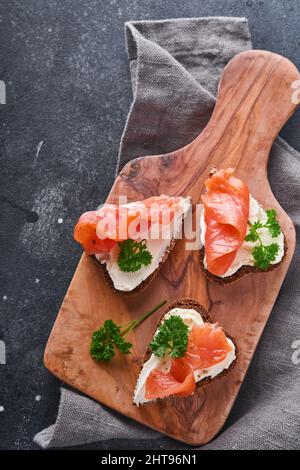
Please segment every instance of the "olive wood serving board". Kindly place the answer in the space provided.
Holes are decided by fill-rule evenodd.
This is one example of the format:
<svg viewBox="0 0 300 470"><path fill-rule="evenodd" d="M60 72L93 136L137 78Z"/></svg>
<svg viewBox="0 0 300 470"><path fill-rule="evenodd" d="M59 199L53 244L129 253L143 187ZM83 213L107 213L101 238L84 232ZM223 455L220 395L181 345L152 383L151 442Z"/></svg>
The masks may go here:
<svg viewBox="0 0 300 470"><path fill-rule="evenodd" d="M141 200L152 195L163 194L192 197L192 203L199 203L206 178L213 167L222 168L235 167L238 175L248 183L251 193L265 208L275 208L286 238L288 249L286 257L279 267L271 272L247 275L229 285L221 286L207 281L200 267L198 251L185 251L185 240L177 240L175 247L150 285L137 294L125 295L114 292L107 283L98 262L84 254L79 263L60 310L47 344L44 359L46 367L60 379L105 405L137 421L186 443L198 446L208 442L220 431L233 405L292 258L295 245L295 234L293 223L277 202L270 188L267 175L267 164L271 146L278 132L297 107L291 97L294 91L290 84L300 78L299 72L290 61L276 54L258 50L244 52L234 57L225 68L221 77L216 105L208 125L196 139L183 148L167 154L137 158L126 165L117 178L108 199L112 203L118 195L127 195L129 200ZM209 311L213 319L219 322L236 341L239 352L238 362L231 372L208 386L198 389L194 396L186 398L174 398L138 407L132 405L132 397L143 356L152 337L163 310L158 311L131 334L130 339L134 346L132 355L117 356L108 364L97 363L89 356L90 335L109 317L119 324L123 324L145 312L164 299L171 301L181 297L191 297L201 302Z"/></svg>

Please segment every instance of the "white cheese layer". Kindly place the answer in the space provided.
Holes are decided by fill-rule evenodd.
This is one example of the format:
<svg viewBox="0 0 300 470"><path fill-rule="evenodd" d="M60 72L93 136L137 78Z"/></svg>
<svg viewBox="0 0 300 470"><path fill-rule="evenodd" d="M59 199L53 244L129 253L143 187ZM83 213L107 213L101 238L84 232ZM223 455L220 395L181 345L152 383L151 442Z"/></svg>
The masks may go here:
<svg viewBox="0 0 300 470"><path fill-rule="evenodd" d="M248 242L244 241L241 247L238 251L232 264L226 272L226 273L218 277L227 277L232 275L236 272L243 266L254 266L254 259L252 255L253 248L259 245L259 241L253 242ZM264 245L268 245L272 243L277 243L279 246L279 250L275 260L270 264L276 264L280 262L284 255L284 234L281 232L278 237L273 238L267 228L258 229L259 234ZM249 222L252 224L257 221L264 223L267 221L267 215L263 207L257 202L255 198L250 195L249 214ZM204 218L204 211L203 209L200 219L200 235L201 245L205 247L205 238L206 226ZM204 267L207 268L206 257L204 257ZM247 234L250 229L250 225L248 224Z"/></svg>
<svg viewBox="0 0 300 470"><path fill-rule="evenodd" d="M157 368L165 372L170 372L172 358L168 356L163 358L159 358L152 354L149 359L145 362L138 378L136 388L134 394L133 401L137 406L149 402L145 397L145 386L147 378L153 369ZM213 378L222 372L223 370L228 369L235 358L235 347L232 341L228 337L227 340L232 349L224 360L216 364L205 370L195 370L194 373L195 381L198 382L208 377ZM192 309L174 308L167 313L164 318L163 321L167 319L172 315L180 316L189 329L190 331L193 325L202 325L204 322L200 314L196 310ZM154 336L157 334L157 330Z"/></svg>
<svg viewBox="0 0 300 470"><path fill-rule="evenodd" d="M152 274L158 267L162 259L170 245L171 239L179 238L181 234L183 219L187 214L191 207L191 198L181 198L181 210L175 213L175 217L172 223L170 236L165 239L147 239L146 242L147 248L152 255L152 261L150 265L142 267L141 269L133 273L120 271L117 261L117 256L114 250L118 250L118 247L112 250L111 255L111 259L107 261L103 261L106 263L106 268L113 282L115 289L122 291L132 291Z"/></svg>

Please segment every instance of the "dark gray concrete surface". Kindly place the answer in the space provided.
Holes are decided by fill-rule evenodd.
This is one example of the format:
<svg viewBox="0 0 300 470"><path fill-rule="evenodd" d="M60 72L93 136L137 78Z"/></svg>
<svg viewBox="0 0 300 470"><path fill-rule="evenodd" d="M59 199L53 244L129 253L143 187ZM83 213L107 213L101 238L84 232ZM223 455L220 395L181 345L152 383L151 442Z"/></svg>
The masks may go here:
<svg viewBox="0 0 300 470"><path fill-rule="evenodd" d="M0 449L25 449L38 448L31 442L35 433L55 421L59 397L59 382L43 368L43 350L60 305L82 251L72 240L73 223L82 211L95 206L105 199L113 181L119 142L132 97L125 46L123 23L128 20L207 16L246 16L249 20L254 47L274 51L291 59L300 68L300 27L299 0L279 1L201 0L166 0L162 1L140 0L119 1L115 0L28 0L24 1L0 0L0 80L5 81L7 88L7 104L0 106L0 152L1 158L0 193L0 338L5 341L7 349L7 365L0 365L0 406L5 408L0 413ZM174 448L175 442L163 437L160 441L114 441L86 446L86 448ZM280 133L291 145L300 151L299 111ZM243 386L239 399L242 400L247 388Z"/></svg>

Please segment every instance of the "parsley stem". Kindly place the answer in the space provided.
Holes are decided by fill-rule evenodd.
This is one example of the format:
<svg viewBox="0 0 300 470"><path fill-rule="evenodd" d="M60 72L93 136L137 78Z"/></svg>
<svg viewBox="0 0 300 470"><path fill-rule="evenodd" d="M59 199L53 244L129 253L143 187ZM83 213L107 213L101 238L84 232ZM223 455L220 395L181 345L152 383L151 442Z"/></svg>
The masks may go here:
<svg viewBox="0 0 300 470"><path fill-rule="evenodd" d="M154 313L160 308L167 303L167 300L164 300L161 302L153 308L143 316L139 319L134 322L136 322L135 326L137 326L143 321L153 314Z"/></svg>
<svg viewBox="0 0 300 470"><path fill-rule="evenodd" d="M260 236L258 232L258 230L262 228L266 228L267 227L266 224L264 225L262 225L256 229L256 232L257 240L261 243L259 244L263 246L263 243ZM253 225L249 220L248 222L248 223L250 226L251 228Z"/></svg>
<svg viewBox="0 0 300 470"><path fill-rule="evenodd" d="M263 246L263 243L259 234L258 233L257 231L257 236L259 241L262 246Z"/></svg>
<svg viewBox="0 0 300 470"><path fill-rule="evenodd" d="M124 328L125 326L125 330L122 331L122 336L126 336L126 335L140 324L146 319L154 313L160 308L167 303L167 300L164 300L154 307L149 311L141 317L136 320L134 320L130 322L128 322L121 326L121 328Z"/></svg>

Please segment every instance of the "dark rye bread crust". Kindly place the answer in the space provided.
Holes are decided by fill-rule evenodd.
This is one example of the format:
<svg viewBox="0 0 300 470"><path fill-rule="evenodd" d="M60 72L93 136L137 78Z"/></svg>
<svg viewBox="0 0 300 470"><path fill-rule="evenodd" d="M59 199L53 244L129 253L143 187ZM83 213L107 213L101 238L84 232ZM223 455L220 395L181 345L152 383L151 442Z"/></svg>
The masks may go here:
<svg viewBox="0 0 300 470"><path fill-rule="evenodd" d="M286 239L284 236L284 254L280 262L272 265L266 270L263 270L254 266L247 265L243 266L232 275L223 278L213 274L208 271L204 266L205 248L203 247L200 251L200 261L202 270L210 281L217 283L220 285L225 285L235 281L239 279L245 275L251 273L266 273L274 270L281 264L285 257L288 249Z"/></svg>
<svg viewBox="0 0 300 470"><path fill-rule="evenodd" d="M161 317L161 318L156 327L156 330L161 323L165 315L171 310L175 308L193 309L197 311L201 316L204 321L210 323L215 323L211 317L206 309L197 301L193 299L187 298L181 298L171 303ZM235 346L235 358L229 367L229 368L224 370L214 378L210 378L208 377L196 383L196 389L202 388L219 379L224 376L230 371L231 371L236 364L238 357L238 349L235 341L224 329L224 332L227 338L231 339ZM151 351L149 345L144 356L143 361L140 372L142 369L145 362L149 359L151 355ZM158 400L167 400L175 398L181 398L174 395ZM154 400L149 402L149 403L153 403ZM146 403L142 405L146 405Z"/></svg>

